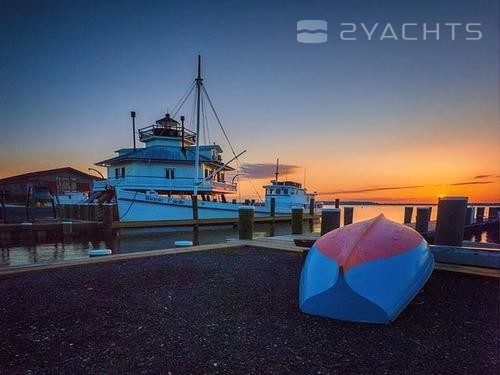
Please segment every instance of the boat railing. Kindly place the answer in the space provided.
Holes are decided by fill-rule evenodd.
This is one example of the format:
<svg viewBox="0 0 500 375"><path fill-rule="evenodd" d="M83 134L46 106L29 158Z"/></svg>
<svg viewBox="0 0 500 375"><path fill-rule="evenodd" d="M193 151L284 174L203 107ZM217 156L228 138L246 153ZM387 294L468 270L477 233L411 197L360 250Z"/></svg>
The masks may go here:
<svg viewBox="0 0 500 375"><path fill-rule="evenodd" d="M94 190L103 190L108 185L118 188L134 190L156 190L189 191L194 189L194 179L189 177L177 177L173 179L168 179L163 177L153 176L128 176L124 178L111 178L94 182ZM206 191L237 192L237 184L210 180L204 181L200 178L200 184L198 185L198 189Z"/></svg>
<svg viewBox="0 0 500 375"><path fill-rule="evenodd" d="M154 124L147 127L143 128L139 130L139 140L143 141L154 136L180 137L182 137L182 128L177 126L170 126L166 127L162 125ZM195 141L196 133L190 130L185 128L184 131L184 138L189 141L194 143Z"/></svg>

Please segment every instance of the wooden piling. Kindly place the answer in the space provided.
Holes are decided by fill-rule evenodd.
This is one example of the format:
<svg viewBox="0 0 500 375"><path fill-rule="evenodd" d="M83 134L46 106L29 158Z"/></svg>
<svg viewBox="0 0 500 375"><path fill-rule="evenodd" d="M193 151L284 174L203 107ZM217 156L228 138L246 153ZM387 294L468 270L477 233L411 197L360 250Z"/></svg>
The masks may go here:
<svg viewBox="0 0 500 375"><path fill-rule="evenodd" d="M255 206L240 206L238 211L239 215L239 221L238 225L239 229L239 239L245 240L249 240L253 239L254 222L255 210Z"/></svg>
<svg viewBox="0 0 500 375"><path fill-rule="evenodd" d="M1 207L2 219L2 223L7 223L7 217L5 203L5 190L2 190L1 193Z"/></svg>
<svg viewBox="0 0 500 375"><path fill-rule="evenodd" d="M103 206L103 221L105 228L108 232L112 230L113 216L113 207L114 205L110 203L104 203Z"/></svg>
<svg viewBox="0 0 500 375"><path fill-rule="evenodd" d="M199 246L199 226L198 219L199 221L198 201L198 197L197 195L193 195L191 196L192 204L192 211L194 224L193 225L193 245L197 246L198 244Z"/></svg>
<svg viewBox="0 0 500 375"><path fill-rule="evenodd" d="M321 236L328 232L340 227L340 212L341 214L340 208L322 208L321 225Z"/></svg>
<svg viewBox="0 0 500 375"><path fill-rule="evenodd" d="M404 219L403 223L406 224L410 224L412 220L413 212L413 207L411 206L406 206L404 209Z"/></svg>
<svg viewBox="0 0 500 375"><path fill-rule="evenodd" d="M80 219L86 221L90 220L89 219L89 205L87 204L79 204L79 209Z"/></svg>
<svg viewBox="0 0 500 375"><path fill-rule="evenodd" d="M71 207L71 219L78 220L80 219L80 206L77 204L72 204Z"/></svg>
<svg viewBox="0 0 500 375"><path fill-rule="evenodd" d="M340 199L335 199L335 208L339 208L340 206Z"/></svg>
<svg viewBox="0 0 500 375"><path fill-rule="evenodd" d="M344 226L349 225L353 223L353 213L354 207L350 206L344 206Z"/></svg>
<svg viewBox="0 0 500 375"><path fill-rule="evenodd" d="M473 211L474 207L472 206L467 206L466 210L465 225L469 225L472 224L473 220Z"/></svg>
<svg viewBox="0 0 500 375"><path fill-rule="evenodd" d="M430 222L431 207L417 207L416 220L416 224L415 229L417 232L422 233L428 232L429 220Z"/></svg>
<svg viewBox="0 0 500 375"><path fill-rule="evenodd" d="M435 245L458 246L462 246L463 242L464 230L466 215L468 197L444 197L439 199L437 216L435 238L434 243Z"/></svg>
<svg viewBox="0 0 500 375"><path fill-rule="evenodd" d="M498 220L498 218L500 207L496 206L490 206L488 210L488 221Z"/></svg>
<svg viewBox="0 0 500 375"><path fill-rule="evenodd" d="M89 206L88 211L89 209L88 216L88 220L91 221L98 221L98 204L96 203L90 203Z"/></svg>
<svg viewBox="0 0 500 375"><path fill-rule="evenodd" d="M311 219L314 215L315 204L315 200L314 198L310 198L309 203L309 214L311 217Z"/></svg>
<svg viewBox="0 0 500 375"><path fill-rule="evenodd" d="M484 221L484 219L485 207L476 207L476 223L483 223Z"/></svg>
<svg viewBox="0 0 500 375"><path fill-rule="evenodd" d="M271 217L275 217L276 213L276 198L274 197L273 196L270 200L270 215Z"/></svg>
<svg viewBox="0 0 500 375"><path fill-rule="evenodd" d="M63 236L71 236L73 233L73 225L71 221L62 221L62 230Z"/></svg>
<svg viewBox="0 0 500 375"><path fill-rule="evenodd" d="M292 224L291 222L292 230L292 234L302 234L303 232L303 208L301 207L293 207L291 211L292 215Z"/></svg>

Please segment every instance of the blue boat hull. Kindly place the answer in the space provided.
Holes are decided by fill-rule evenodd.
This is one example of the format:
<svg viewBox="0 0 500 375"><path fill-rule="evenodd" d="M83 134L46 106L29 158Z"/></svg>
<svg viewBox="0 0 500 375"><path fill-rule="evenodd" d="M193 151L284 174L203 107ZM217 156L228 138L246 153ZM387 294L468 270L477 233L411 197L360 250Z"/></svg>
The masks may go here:
<svg viewBox="0 0 500 375"><path fill-rule="evenodd" d="M387 324L395 320L402 310L407 306L429 278L434 268L434 259L426 243L423 239L418 246L401 254L356 265L343 273L336 261L326 256L314 246L310 250L301 274L299 297L299 308L306 313L335 319L373 323Z"/></svg>

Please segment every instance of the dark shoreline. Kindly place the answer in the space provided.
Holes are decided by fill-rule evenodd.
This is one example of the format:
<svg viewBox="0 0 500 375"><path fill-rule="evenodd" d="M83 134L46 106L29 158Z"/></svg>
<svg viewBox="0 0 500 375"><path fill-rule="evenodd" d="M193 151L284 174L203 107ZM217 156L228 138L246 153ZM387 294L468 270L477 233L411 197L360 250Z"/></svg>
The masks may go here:
<svg viewBox="0 0 500 375"><path fill-rule="evenodd" d="M297 289L302 260L302 254L254 248L237 248L139 259L19 275L0 278L1 304L0 373L106 373L113 372L232 373L292 372L297 373L340 372L399 373L403 372L498 373L499 279L439 271L435 271L422 291L391 326L369 325L335 321L302 314L297 307Z"/></svg>

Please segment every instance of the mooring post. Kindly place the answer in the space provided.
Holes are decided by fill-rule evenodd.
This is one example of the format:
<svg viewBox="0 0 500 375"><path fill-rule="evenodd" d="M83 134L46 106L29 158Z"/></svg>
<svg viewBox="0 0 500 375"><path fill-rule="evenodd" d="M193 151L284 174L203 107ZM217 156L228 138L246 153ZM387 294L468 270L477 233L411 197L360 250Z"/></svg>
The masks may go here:
<svg viewBox="0 0 500 375"><path fill-rule="evenodd" d="M90 206L89 207L88 220L94 222L99 220L97 220L98 216L98 204L96 203L92 203L88 205Z"/></svg>
<svg viewBox="0 0 500 375"><path fill-rule="evenodd" d="M5 202L5 190L2 190L1 195L1 199L2 217L2 221L3 223L7 223L6 211Z"/></svg>
<svg viewBox="0 0 500 375"><path fill-rule="evenodd" d="M476 207L476 223L483 223L484 219L485 207Z"/></svg>
<svg viewBox="0 0 500 375"><path fill-rule="evenodd" d="M406 206L404 209L404 219L403 223L406 224L410 224L412 219L413 213L413 206Z"/></svg>
<svg viewBox="0 0 500 375"><path fill-rule="evenodd" d="M340 227L340 215L341 211L340 208L322 208L321 227L321 236L328 232Z"/></svg>
<svg viewBox="0 0 500 375"><path fill-rule="evenodd" d="M420 233L423 233L428 232L428 228L430 219L431 211L431 207L417 207L416 219L416 223L415 230Z"/></svg>
<svg viewBox="0 0 500 375"><path fill-rule="evenodd" d="M302 234L303 232L303 208L301 207L292 207L291 214L292 212L291 228L292 226L292 234Z"/></svg>
<svg viewBox="0 0 500 375"><path fill-rule="evenodd" d="M197 246L198 244L199 246L199 219L198 200L198 196L193 194L194 195L191 195L192 204L193 224L193 245Z"/></svg>
<svg viewBox="0 0 500 375"><path fill-rule="evenodd" d="M53 216L54 219L58 218L57 217L57 211L56 207L55 200L53 197L51 200L51 204Z"/></svg>
<svg viewBox="0 0 500 375"><path fill-rule="evenodd" d="M103 206L103 221L105 228L106 231L112 231L113 215L113 206L115 206L111 203L104 203Z"/></svg>
<svg viewBox="0 0 500 375"><path fill-rule="evenodd" d="M253 239L254 222L255 210L255 206L240 206L238 212L239 216L239 220L238 224L239 228L239 240L249 240Z"/></svg>
<svg viewBox="0 0 500 375"><path fill-rule="evenodd" d="M468 197L442 197L444 198L439 198L438 207L435 238L434 243L436 245L458 246L462 246L463 242L464 230L466 216Z"/></svg>
<svg viewBox="0 0 500 375"><path fill-rule="evenodd" d="M88 221L89 221L89 205L87 204L79 204L79 208L80 216L81 220Z"/></svg>
<svg viewBox="0 0 500 375"><path fill-rule="evenodd" d="M310 198L309 203L309 214L311 219L315 218L314 217L315 205L315 200L314 198Z"/></svg>
<svg viewBox="0 0 500 375"><path fill-rule="evenodd" d="M276 201L275 197L272 197L270 200L270 216L274 218L276 214Z"/></svg>
<svg viewBox="0 0 500 375"><path fill-rule="evenodd" d="M472 224L473 218L473 206L467 206L466 210L465 225L467 225Z"/></svg>
<svg viewBox="0 0 500 375"><path fill-rule="evenodd" d="M353 223L353 213L354 207L350 206L344 206L344 226L349 225Z"/></svg>
<svg viewBox="0 0 500 375"><path fill-rule="evenodd" d="M73 233L73 228L72 223L71 221L63 220L62 223L62 232L64 237L71 236Z"/></svg>
<svg viewBox="0 0 500 375"><path fill-rule="evenodd" d="M340 199L335 199L335 208L339 208L340 206Z"/></svg>
<svg viewBox="0 0 500 375"><path fill-rule="evenodd" d="M488 212L488 221L491 221L498 220L498 216L500 207L496 206L490 206Z"/></svg>
<svg viewBox="0 0 500 375"><path fill-rule="evenodd" d="M29 222L23 222L24 223L21 223L22 228L23 228L21 232L21 237L23 241L28 243L32 243L35 241L33 227L33 223Z"/></svg>
<svg viewBox="0 0 500 375"><path fill-rule="evenodd" d="M71 207L71 212L72 210L71 217L72 219L76 220L80 219L80 212L79 205L77 204L72 204Z"/></svg>

